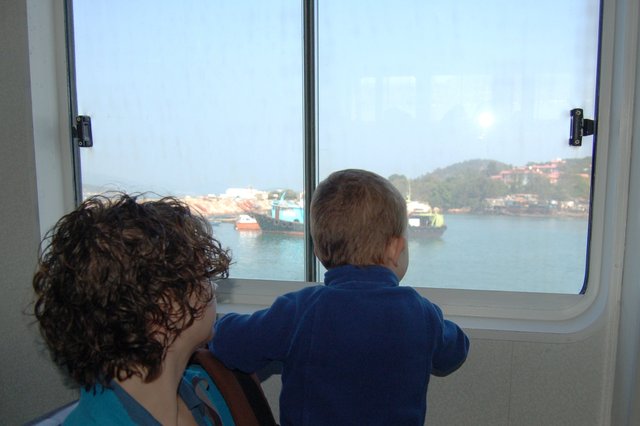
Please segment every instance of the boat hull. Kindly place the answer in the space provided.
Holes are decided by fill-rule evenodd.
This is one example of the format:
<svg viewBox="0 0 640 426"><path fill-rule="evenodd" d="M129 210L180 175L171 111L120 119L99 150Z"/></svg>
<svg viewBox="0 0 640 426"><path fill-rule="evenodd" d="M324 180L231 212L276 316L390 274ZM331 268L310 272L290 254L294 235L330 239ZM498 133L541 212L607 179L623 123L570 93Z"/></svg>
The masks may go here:
<svg viewBox="0 0 640 426"><path fill-rule="evenodd" d="M439 227L418 227L408 226L408 236L411 238L433 239L437 239L442 237L448 226L444 225Z"/></svg>
<svg viewBox="0 0 640 426"><path fill-rule="evenodd" d="M235 223L235 229L239 231L256 231L261 229L257 221L252 217L244 214L239 216Z"/></svg>
<svg viewBox="0 0 640 426"><path fill-rule="evenodd" d="M236 222L235 227L236 230L241 231L258 231L261 229L259 224L257 222L253 223L243 222Z"/></svg>
<svg viewBox="0 0 640 426"><path fill-rule="evenodd" d="M304 227L303 223L299 222L286 221L277 219L261 214L253 214L260 227L263 232L267 232L282 233L296 235L304 235Z"/></svg>
<svg viewBox="0 0 640 426"><path fill-rule="evenodd" d="M436 212L416 212L409 215L408 220L408 235L417 239L440 239L448 227L444 223L444 217L440 214Z"/></svg>

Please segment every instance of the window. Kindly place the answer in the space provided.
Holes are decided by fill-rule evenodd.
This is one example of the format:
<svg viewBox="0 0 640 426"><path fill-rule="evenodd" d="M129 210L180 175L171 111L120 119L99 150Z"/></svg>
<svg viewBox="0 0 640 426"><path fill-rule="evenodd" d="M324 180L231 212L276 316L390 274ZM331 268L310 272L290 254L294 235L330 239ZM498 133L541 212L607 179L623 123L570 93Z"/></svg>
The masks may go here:
<svg viewBox="0 0 640 426"><path fill-rule="evenodd" d="M527 4L492 1L427 2L407 1L353 2L318 0L315 8L316 34L317 146L312 147L320 180L334 170L350 167L370 169L390 179L409 200L412 224L430 228L428 236L418 235L420 226L410 227L410 267L402 284L425 287L575 294L581 292L586 279L593 138L584 138L582 147L569 147L570 109L581 108L586 118L595 118L598 47L599 2L594 0L544 1ZM286 280L304 280L304 240L297 232L301 226L288 224L290 233L256 231L251 215L260 212L270 216L291 214L294 222L304 203L304 173L303 12L301 2L279 1L215 2L207 1L171 2L78 1L73 2L78 115L91 115L95 145L81 150L83 194L114 188L178 195L210 216L217 236L232 249L236 261L231 270L232 277Z"/></svg>
<svg viewBox="0 0 640 426"><path fill-rule="evenodd" d="M81 150L81 165L84 196L112 189L179 196L210 217L218 238L233 250L232 277L300 280L304 278L303 251L298 248L301 239L234 230L236 217L245 211L267 210L273 197L283 193L301 193L303 184L301 156L303 151L301 6L297 2L284 1L223 2L217 1L90 1L73 2L78 114L91 116L94 147Z"/></svg>

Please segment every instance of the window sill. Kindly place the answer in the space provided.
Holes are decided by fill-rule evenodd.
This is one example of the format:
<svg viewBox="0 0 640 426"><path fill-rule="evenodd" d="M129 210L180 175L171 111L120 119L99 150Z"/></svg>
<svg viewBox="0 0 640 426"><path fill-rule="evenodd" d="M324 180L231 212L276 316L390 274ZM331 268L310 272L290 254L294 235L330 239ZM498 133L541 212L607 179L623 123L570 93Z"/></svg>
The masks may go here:
<svg viewBox="0 0 640 426"><path fill-rule="evenodd" d="M456 322L476 338L561 342L581 340L600 323L605 307L606 295L597 293L593 287L584 295L526 293L520 292L508 292L422 288L415 289L422 295L441 307L447 318ZM218 313L223 314L231 312L250 313L270 306L278 296L316 283L244 279L230 279L219 281L218 296Z"/></svg>

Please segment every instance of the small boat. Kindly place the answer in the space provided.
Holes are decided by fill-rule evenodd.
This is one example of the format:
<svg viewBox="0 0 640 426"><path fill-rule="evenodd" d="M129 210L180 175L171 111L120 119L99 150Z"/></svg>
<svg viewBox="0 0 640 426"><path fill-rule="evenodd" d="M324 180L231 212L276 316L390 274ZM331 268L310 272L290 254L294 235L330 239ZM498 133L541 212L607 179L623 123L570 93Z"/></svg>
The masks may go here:
<svg viewBox="0 0 640 426"><path fill-rule="evenodd" d="M235 223L235 229L239 231L256 231L261 229L259 224L256 219L246 214L240 214L237 219Z"/></svg>
<svg viewBox="0 0 640 426"><path fill-rule="evenodd" d="M261 214L253 214L263 232L285 233L287 234L304 235L304 209L302 203L295 201L280 199L272 203L271 215Z"/></svg>
<svg viewBox="0 0 640 426"><path fill-rule="evenodd" d="M411 237L430 239L436 239L441 237L447 228L444 222L444 216L437 211L421 211L412 211L408 216L408 235Z"/></svg>

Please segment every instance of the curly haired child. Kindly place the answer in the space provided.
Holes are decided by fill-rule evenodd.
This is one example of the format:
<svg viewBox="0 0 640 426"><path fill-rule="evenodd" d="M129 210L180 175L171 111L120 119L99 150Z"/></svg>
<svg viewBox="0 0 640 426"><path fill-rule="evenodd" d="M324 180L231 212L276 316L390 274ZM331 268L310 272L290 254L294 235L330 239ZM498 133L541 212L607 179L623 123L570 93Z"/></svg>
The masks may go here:
<svg viewBox="0 0 640 426"><path fill-rule="evenodd" d="M82 388L80 402L64 423L74 425L107 424L212 424L211 407L198 396L194 385L199 380L186 366L196 347L211 339L216 312L215 288L212 280L227 277L230 258L227 251L212 237L210 226L204 218L191 212L185 204L172 197L148 201L124 193L109 197L100 195L88 199L72 212L61 218L45 238L33 284L36 296L34 310L41 332L55 362Z"/></svg>

